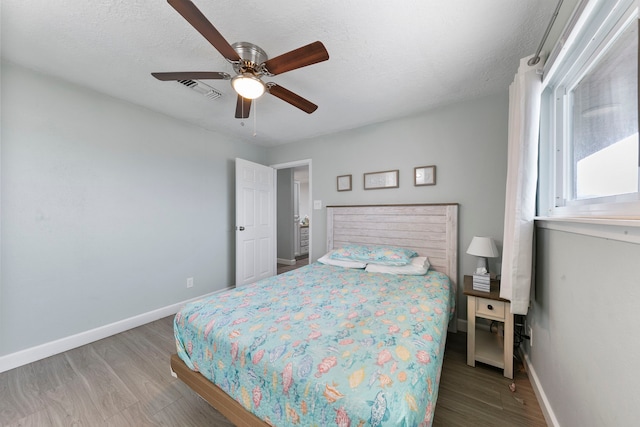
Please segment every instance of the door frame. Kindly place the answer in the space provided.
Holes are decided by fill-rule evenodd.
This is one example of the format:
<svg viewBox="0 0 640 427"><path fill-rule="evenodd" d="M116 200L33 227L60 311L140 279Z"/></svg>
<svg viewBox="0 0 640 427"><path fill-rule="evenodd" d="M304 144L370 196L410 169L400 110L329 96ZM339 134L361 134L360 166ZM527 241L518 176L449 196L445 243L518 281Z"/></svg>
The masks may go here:
<svg viewBox="0 0 640 427"><path fill-rule="evenodd" d="M309 192L308 199L310 209L309 210L309 250L308 259L311 263L313 252L313 233L312 233L314 221L313 220L313 203L312 180L312 159L303 159L300 160L276 164L268 165L276 170L293 168L301 166L307 166L309 173ZM277 229L276 231L276 246L277 244Z"/></svg>

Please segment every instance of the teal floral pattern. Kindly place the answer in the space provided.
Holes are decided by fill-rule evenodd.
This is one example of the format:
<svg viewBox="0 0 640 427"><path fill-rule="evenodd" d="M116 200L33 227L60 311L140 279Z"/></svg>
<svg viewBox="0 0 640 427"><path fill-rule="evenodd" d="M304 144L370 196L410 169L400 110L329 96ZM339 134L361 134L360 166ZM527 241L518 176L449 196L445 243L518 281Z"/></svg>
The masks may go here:
<svg viewBox="0 0 640 427"><path fill-rule="evenodd" d="M426 276L394 276L314 263L300 269L236 289L213 295L186 305L175 317L175 337L179 356L192 369L201 373L254 414L275 426L431 426L437 395L448 322L453 311L455 296L448 277L432 270Z"/></svg>
<svg viewBox="0 0 640 427"><path fill-rule="evenodd" d="M332 251L330 256L332 259L357 261L361 262L384 265L397 266L407 265L411 262L411 258L417 256L416 252L410 249L393 247L358 245L348 245Z"/></svg>

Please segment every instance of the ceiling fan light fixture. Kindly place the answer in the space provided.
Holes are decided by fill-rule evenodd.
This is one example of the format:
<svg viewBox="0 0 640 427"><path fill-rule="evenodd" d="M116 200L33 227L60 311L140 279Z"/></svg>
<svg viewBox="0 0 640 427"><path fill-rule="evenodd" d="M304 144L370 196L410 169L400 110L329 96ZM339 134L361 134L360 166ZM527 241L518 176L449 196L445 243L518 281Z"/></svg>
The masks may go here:
<svg viewBox="0 0 640 427"><path fill-rule="evenodd" d="M265 91L265 84L257 77L250 73L241 73L232 78L231 84L235 91L241 96L246 99L255 99L261 96Z"/></svg>

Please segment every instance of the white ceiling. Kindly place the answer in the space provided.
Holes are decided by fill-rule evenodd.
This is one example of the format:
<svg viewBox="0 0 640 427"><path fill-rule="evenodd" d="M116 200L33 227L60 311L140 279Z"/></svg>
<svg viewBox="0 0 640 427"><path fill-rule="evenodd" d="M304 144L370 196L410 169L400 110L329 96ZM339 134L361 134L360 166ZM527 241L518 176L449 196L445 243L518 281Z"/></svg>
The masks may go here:
<svg viewBox="0 0 640 427"><path fill-rule="evenodd" d="M2 57L13 62L186 121L257 144L269 146L296 141L410 115L459 100L507 90L521 58L534 53L555 8L556 0L447 0L371 1L337 0L320 1L286 0L267 1L195 0L195 4L229 42L248 41L261 46L271 58L320 39L331 55L328 61L265 79L276 83L319 105L318 111L309 115L268 94L254 102L250 119L234 119L236 98L228 81L210 80L205 82L224 94L220 99L211 100L175 82L162 82L151 77L150 72L179 71L222 71L233 74L231 65L165 1L144 0L2 0Z"/></svg>

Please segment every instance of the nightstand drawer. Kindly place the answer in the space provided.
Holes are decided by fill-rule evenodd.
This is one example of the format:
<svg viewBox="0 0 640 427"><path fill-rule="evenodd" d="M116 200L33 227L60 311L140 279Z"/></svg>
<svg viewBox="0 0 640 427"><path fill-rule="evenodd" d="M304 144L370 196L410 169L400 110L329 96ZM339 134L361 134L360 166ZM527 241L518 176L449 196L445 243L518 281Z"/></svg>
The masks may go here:
<svg viewBox="0 0 640 427"><path fill-rule="evenodd" d="M488 299L480 298L476 298L476 311L477 315L486 315L500 319L504 319L505 313L505 303L502 301L497 301Z"/></svg>

